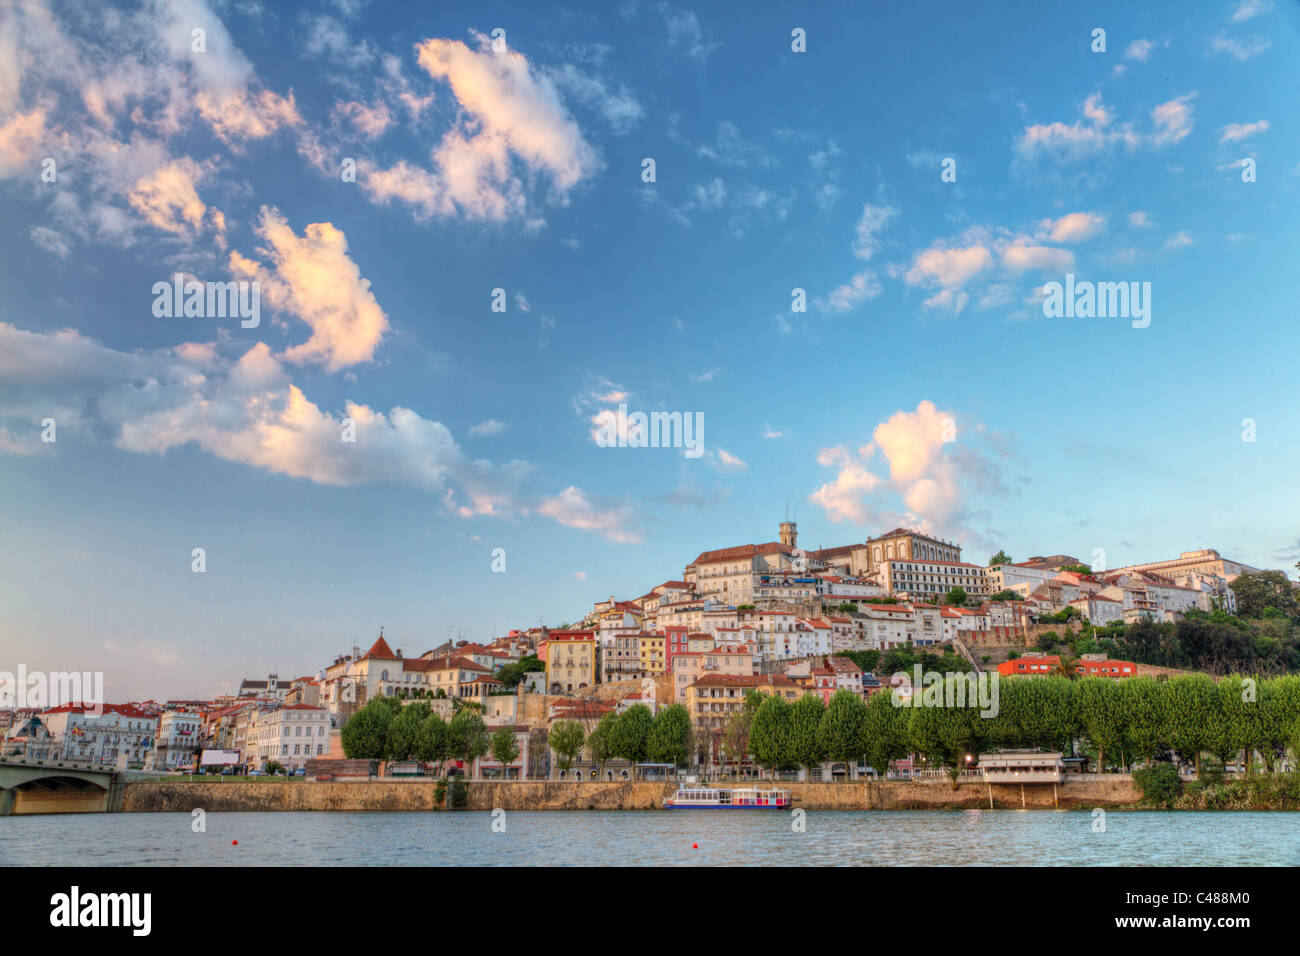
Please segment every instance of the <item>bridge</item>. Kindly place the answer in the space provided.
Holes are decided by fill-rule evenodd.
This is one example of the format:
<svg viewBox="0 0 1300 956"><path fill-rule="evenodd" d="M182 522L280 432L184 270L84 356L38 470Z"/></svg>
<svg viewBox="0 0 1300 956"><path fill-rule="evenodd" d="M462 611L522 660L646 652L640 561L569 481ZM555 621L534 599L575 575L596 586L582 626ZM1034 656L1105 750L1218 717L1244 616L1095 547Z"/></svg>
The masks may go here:
<svg viewBox="0 0 1300 956"><path fill-rule="evenodd" d="M18 814L84 812L112 812L120 810L125 775L108 768L86 762L29 759L21 756L0 756L0 817Z"/></svg>

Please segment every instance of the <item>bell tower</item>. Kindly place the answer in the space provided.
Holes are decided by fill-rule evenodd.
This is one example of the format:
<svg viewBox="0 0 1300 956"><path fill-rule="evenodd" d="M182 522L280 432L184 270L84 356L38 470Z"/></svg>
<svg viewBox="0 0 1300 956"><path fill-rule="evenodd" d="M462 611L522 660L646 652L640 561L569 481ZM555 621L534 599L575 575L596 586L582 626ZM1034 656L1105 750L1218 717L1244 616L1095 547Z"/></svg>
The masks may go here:
<svg viewBox="0 0 1300 956"><path fill-rule="evenodd" d="M797 548L797 524L793 521L788 520L780 523L779 527L780 533L780 543L788 547L793 548Z"/></svg>

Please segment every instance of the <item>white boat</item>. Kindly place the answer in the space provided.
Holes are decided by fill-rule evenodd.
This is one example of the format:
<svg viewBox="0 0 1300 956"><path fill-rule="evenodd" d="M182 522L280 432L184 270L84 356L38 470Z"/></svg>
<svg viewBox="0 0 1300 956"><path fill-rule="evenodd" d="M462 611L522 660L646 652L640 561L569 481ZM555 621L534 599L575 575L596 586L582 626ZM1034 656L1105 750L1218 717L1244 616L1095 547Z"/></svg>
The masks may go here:
<svg viewBox="0 0 1300 956"><path fill-rule="evenodd" d="M708 808L777 809L789 808L791 804L790 791L775 789L762 790L755 788L719 788L692 786L680 786L675 795L664 800L664 808L669 809L704 809Z"/></svg>

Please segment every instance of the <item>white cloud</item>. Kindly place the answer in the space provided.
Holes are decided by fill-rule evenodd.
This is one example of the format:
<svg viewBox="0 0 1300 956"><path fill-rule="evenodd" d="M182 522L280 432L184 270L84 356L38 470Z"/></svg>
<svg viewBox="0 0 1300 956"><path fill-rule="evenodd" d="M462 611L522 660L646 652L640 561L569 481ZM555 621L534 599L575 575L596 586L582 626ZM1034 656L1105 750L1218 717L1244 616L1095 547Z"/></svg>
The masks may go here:
<svg viewBox="0 0 1300 956"><path fill-rule="evenodd" d="M537 507L538 513L551 518L564 526L596 532L614 541L635 543L641 540L640 533L631 525L632 511L630 506L606 506L596 503L578 487L570 486L555 496L545 500Z"/></svg>
<svg viewBox="0 0 1300 956"><path fill-rule="evenodd" d="M1125 58L1145 62L1149 60L1152 51L1155 45L1152 41L1146 38L1140 38L1129 44L1124 54Z"/></svg>
<svg viewBox="0 0 1300 956"><path fill-rule="evenodd" d="M1136 210L1128 215L1128 221L1131 226L1142 228L1152 225L1152 222L1147 212L1142 210Z"/></svg>
<svg viewBox="0 0 1300 956"><path fill-rule="evenodd" d="M1257 36L1250 36L1239 38L1231 37L1224 33L1220 33L1212 40L1211 47L1212 52L1225 52L1240 61L1245 61L1271 48L1271 41L1265 37Z"/></svg>
<svg viewBox="0 0 1300 956"><path fill-rule="evenodd" d="M1237 22L1242 22L1262 13L1272 10L1274 6L1273 0L1239 0L1232 11L1232 21Z"/></svg>
<svg viewBox="0 0 1300 956"><path fill-rule="evenodd" d="M1183 230L1174 234L1169 237L1164 245L1165 250L1175 250L1187 247L1194 244L1194 239L1187 231Z"/></svg>
<svg viewBox="0 0 1300 956"><path fill-rule="evenodd" d="M1258 133L1266 131L1271 127L1269 123L1265 118L1253 123L1239 123L1229 124L1220 128L1220 144L1245 140Z"/></svg>
<svg viewBox="0 0 1300 956"><path fill-rule="evenodd" d="M488 419L469 428L468 432L471 437L491 437L503 433L508 427L506 423L493 419Z"/></svg>
<svg viewBox="0 0 1300 956"><path fill-rule="evenodd" d="M1190 134L1193 126L1191 100L1196 94L1190 93L1158 105L1150 112L1157 130L1152 136L1152 142L1159 146L1177 143Z"/></svg>
<svg viewBox="0 0 1300 956"><path fill-rule="evenodd" d="M1040 238L1046 238L1056 242L1073 242L1084 241L1094 237L1104 228L1105 217L1097 213L1087 212L1074 212L1055 220L1047 219L1040 222Z"/></svg>
<svg viewBox="0 0 1300 956"><path fill-rule="evenodd" d="M515 51L493 53L490 38L476 33L477 50L453 39L428 39L418 45L418 63L433 78L448 84L463 113L432 153L433 170L421 169L403 160L384 170L369 160L359 164L363 187L377 203L396 199L412 205L420 218L460 216L497 222L526 216L528 183L542 173L550 179L554 201L564 202L572 188L600 168L600 160L567 110L552 78L531 68L525 56ZM540 220L529 218L529 225L540 225Z"/></svg>
<svg viewBox="0 0 1300 956"><path fill-rule="evenodd" d="M289 362L318 363L332 371L372 360L390 325L370 289L370 283L349 256L347 240L342 231L327 222L309 224L299 238L279 211L264 206L254 232L267 244L257 250L270 264L264 265L231 251L230 268L238 277L259 281L262 298L269 306L296 316L310 327L313 333L307 342L289 348L283 355Z"/></svg>

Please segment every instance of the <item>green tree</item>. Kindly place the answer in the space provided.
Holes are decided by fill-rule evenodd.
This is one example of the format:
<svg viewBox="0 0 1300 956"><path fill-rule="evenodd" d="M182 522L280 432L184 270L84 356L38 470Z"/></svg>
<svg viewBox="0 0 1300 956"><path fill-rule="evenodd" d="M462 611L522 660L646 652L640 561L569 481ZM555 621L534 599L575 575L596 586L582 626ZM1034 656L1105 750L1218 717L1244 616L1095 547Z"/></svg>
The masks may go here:
<svg viewBox="0 0 1300 956"><path fill-rule="evenodd" d="M752 690L746 693L745 701L739 711L731 716L722 732L719 748L723 757L735 767L747 758L750 753L750 736L754 717L763 699L762 695Z"/></svg>
<svg viewBox="0 0 1300 956"><path fill-rule="evenodd" d="M821 749L827 758L848 764L852 773L859 759L865 755L866 749L865 729L866 723L866 706L860 696L847 690L839 690L834 694L821 719L818 728L818 741Z"/></svg>
<svg viewBox="0 0 1300 956"><path fill-rule="evenodd" d="M768 768L773 774L792 763L790 739L791 707L779 696L764 696L754 715L749 734L749 748L755 760L760 766Z"/></svg>
<svg viewBox="0 0 1300 956"><path fill-rule="evenodd" d="M1289 617L1297 617L1297 604L1296 587L1281 570L1270 570L1239 575L1229 586L1234 593L1239 617L1260 617L1271 607Z"/></svg>
<svg viewBox="0 0 1300 956"><path fill-rule="evenodd" d="M453 715L447 729L447 748L450 756L465 761L466 765L472 768L474 761L488 753L490 740L484 721L475 709L463 708Z"/></svg>
<svg viewBox="0 0 1300 956"><path fill-rule="evenodd" d="M1100 677L1085 677L1079 681L1075 689L1080 727L1083 733L1098 751L1098 772L1105 772L1105 757L1106 753L1116 754L1122 748L1125 726L1125 710L1122 691L1119 684L1109 679Z"/></svg>
<svg viewBox="0 0 1300 956"><path fill-rule="evenodd" d="M686 765L691 741L691 723L688 711L681 704L673 704L662 709L653 718L647 740L647 754L650 761L658 763L672 763L675 767Z"/></svg>
<svg viewBox="0 0 1300 956"><path fill-rule="evenodd" d="M418 749L420 732L424 721L429 715L428 705L421 703L416 703L404 707L399 711L389 724L385 757L390 760L406 760L416 755Z"/></svg>
<svg viewBox="0 0 1300 956"><path fill-rule="evenodd" d="M340 734L345 755L352 759L384 759L387 753L389 728L394 718L392 707L384 703L384 698L376 698L356 712L345 722Z"/></svg>
<svg viewBox="0 0 1300 956"><path fill-rule="evenodd" d="M426 762L440 764L447 759L447 724L439 715L430 713L421 724L417 744L416 752L419 760Z"/></svg>
<svg viewBox="0 0 1300 956"><path fill-rule="evenodd" d="M1159 752L1170 747L1170 726L1171 714L1168 696L1162 684L1150 678L1142 677L1130 677L1119 683L1123 707L1126 747L1149 764Z"/></svg>
<svg viewBox="0 0 1300 956"><path fill-rule="evenodd" d="M1012 558L1008 555L1003 550L999 550L997 553L990 557L988 562L989 566L995 566L1008 564L1012 563Z"/></svg>
<svg viewBox="0 0 1300 956"><path fill-rule="evenodd" d="M959 586L955 586L948 591L945 597L945 604L956 606L964 606L967 602L967 593L965 589Z"/></svg>
<svg viewBox="0 0 1300 956"><path fill-rule="evenodd" d="M654 719L646 705L638 704L627 709L613 726L611 733L611 745L615 755L634 764L644 762L646 758L650 729Z"/></svg>
<svg viewBox="0 0 1300 956"><path fill-rule="evenodd" d="M904 758L909 752L908 727L909 711L906 706L895 706L892 694L883 691L871 697L865 708L862 731L866 759L882 778L886 775L890 762Z"/></svg>
<svg viewBox="0 0 1300 956"><path fill-rule="evenodd" d="M619 717L617 712L612 711L604 715L586 738L586 746L591 760L598 765L603 773L605 763L615 756L612 747L613 728Z"/></svg>
<svg viewBox="0 0 1300 956"><path fill-rule="evenodd" d="M1277 760L1285 755L1287 748L1297 742L1295 737L1300 729L1300 677L1284 676L1261 682L1258 690L1260 715L1260 737L1258 745L1266 765L1271 773ZM1300 761L1300 750L1295 755Z"/></svg>
<svg viewBox="0 0 1300 956"><path fill-rule="evenodd" d="M1217 689L1213 679L1204 675L1174 677L1164 684L1169 706L1170 747L1184 760L1193 762L1199 778L1202 751L1214 749L1217 739L1223 733Z"/></svg>
<svg viewBox="0 0 1300 956"><path fill-rule="evenodd" d="M508 725L499 727L492 735L490 747L493 759L501 765L503 779L506 774L506 767L514 762L519 755L520 751L513 727Z"/></svg>
<svg viewBox="0 0 1300 956"><path fill-rule="evenodd" d="M819 731L826 709L820 696L813 694L806 694L793 704L790 710L789 730L790 756L794 763L802 767L807 771L824 760L826 755L826 749L821 740Z"/></svg>
<svg viewBox="0 0 1300 956"><path fill-rule="evenodd" d="M554 722L550 730L548 742L550 747L557 755L560 769L567 771L571 766L574 759L582 747L584 740L584 733L580 724L574 720L562 720Z"/></svg>

